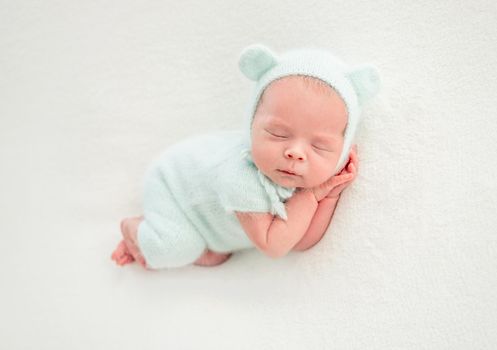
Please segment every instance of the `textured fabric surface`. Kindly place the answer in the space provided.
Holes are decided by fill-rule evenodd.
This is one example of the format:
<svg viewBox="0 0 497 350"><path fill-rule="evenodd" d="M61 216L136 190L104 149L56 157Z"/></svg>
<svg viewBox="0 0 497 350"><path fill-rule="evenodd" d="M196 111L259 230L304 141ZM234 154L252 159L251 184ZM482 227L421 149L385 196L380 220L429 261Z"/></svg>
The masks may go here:
<svg viewBox="0 0 497 350"><path fill-rule="evenodd" d="M495 96L497 89L496 1L323 1L279 2L262 0L150 2L146 1L1 1L0 14L0 327L0 349L235 349L456 350L497 348L497 218L497 158ZM142 180L148 165L167 147L194 134L240 128L252 86L239 71L237 61L240 50L252 42L263 42L278 51L310 43L328 47L349 64L373 62L382 74L382 89L374 103L364 110L362 126L357 135L359 166L358 178L342 195L327 234L313 249L274 261L253 249L234 254L225 264L212 268L194 266L158 272L145 271L136 264L119 268L109 258L119 239L119 224L122 217L142 214Z"/></svg>

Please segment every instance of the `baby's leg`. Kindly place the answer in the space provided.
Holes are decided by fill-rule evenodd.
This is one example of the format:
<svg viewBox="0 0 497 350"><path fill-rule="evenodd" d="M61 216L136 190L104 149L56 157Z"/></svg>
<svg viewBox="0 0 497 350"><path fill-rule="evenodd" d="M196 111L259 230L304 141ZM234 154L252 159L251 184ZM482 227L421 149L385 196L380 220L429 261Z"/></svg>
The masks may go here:
<svg viewBox="0 0 497 350"><path fill-rule="evenodd" d="M146 267L146 263L144 258L139 249L137 238L138 225L145 219L142 217L134 217L123 219L121 223L121 229L124 239L119 244L112 256L113 260L115 260L118 265L125 265L136 260L139 263L144 267ZM217 253L207 249L194 263L194 265L203 266L216 266L221 264L228 260L231 257L232 253Z"/></svg>
<svg viewBox="0 0 497 350"><path fill-rule="evenodd" d="M223 263L231 257L232 253L216 253L212 251L208 250L206 250L203 255L194 262L194 265L203 266L215 266L219 265Z"/></svg>

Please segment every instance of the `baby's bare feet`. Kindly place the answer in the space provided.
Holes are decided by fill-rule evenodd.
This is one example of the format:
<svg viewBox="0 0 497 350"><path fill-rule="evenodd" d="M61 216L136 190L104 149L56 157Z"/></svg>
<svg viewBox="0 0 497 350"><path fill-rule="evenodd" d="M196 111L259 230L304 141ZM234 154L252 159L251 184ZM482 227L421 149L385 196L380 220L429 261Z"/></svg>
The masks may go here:
<svg viewBox="0 0 497 350"><path fill-rule="evenodd" d="M144 267L146 267L146 262L143 256L140 251L137 240L138 228L140 224L143 220L143 216L135 217L123 219L121 222L121 229L124 240L123 240L128 252L138 263Z"/></svg>
<svg viewBox="0 0 497 350"><path fill-rule="evenodd" d="M135 260L134 258L128 250L128 249L123 239L120 242L114 251L111 257L116 263L117 264L121 266L131 263Z"/></svg>
<svg viewBox="0 0 497 350"><path fill-rule="evenodd" d="M219 265L223 263L231 257L232 253L218 253L208 250L205 253L194 262L194 265L203 266L215 266Z"/></svg>

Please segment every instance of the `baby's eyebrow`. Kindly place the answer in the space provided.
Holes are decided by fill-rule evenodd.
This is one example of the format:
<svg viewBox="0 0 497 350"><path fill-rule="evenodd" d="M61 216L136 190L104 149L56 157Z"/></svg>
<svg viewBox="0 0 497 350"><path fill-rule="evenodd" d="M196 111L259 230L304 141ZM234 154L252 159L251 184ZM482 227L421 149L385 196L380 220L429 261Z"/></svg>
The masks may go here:
<svg viewBox="0 0 497 350"><path fill-rule="evenodd" d="M268 124L272 126L281 126L286 128L290 128L289 125L283 122L275 120L272 120L271 122L270 120Z"/></svg>
<svg viewBox="0 0 497 350"><path fill-rule="evenodd" d="M316 139L322 141L331 141L333 142L337 140L336 137L330 134L316 134Z"/></svg>

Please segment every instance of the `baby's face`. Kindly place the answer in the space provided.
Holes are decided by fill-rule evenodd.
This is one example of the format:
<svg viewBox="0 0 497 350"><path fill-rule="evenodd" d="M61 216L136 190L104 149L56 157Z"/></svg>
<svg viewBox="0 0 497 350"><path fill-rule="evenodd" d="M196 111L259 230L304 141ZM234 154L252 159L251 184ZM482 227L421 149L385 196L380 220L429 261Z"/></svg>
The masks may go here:
<svg viewBox="0 0 497 350"><path fill-rule="evenodd" d="M343 134L347 121L347 113L345 103L333 89L331 95L316 91L315 87L307 87L299 77L285 77L270 84L264 92L264 99L255 114L252 126L252 157L256 166L265 175L280 186L312 188L328 180L333 174L341 153L343 144ZM295 175L288 174L284 171L292 171Z"/></svg>

